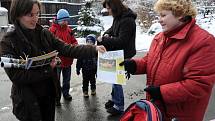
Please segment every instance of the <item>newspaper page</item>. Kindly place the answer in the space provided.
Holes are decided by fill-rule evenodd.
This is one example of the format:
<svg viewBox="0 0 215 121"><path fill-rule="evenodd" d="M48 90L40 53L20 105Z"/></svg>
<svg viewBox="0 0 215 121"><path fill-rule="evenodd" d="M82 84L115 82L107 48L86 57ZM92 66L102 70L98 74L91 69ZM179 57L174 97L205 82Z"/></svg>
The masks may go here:
<svg viewBox="0 0 215 121"><path fill-rule="evenodd" d="M112 84L116 84L125 85L126 83L125 73L124 66L119 66L119 62L120 64L123 60L124 62L124 57L123 50L119 50L115 51L110 51L103 53L98 52L98 59L97 76L97 80L104 82L110 83Z"/></svg>

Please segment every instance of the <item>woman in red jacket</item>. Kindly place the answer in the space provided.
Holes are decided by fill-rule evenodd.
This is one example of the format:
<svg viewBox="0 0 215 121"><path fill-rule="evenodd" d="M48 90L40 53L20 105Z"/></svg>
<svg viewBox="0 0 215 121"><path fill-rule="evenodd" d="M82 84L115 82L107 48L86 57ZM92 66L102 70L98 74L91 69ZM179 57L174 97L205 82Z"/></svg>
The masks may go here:
<svg viewBox="0 0 215 121"><path fill-rule="evenodd" d="M77 41L73 35L73 33L71 29L69 28L68 23L70 16L67 10L63 9L60 9L57 14L57 16L52 24L52 25L49 30L58 38L60 38L64 43L72 45L76 45L78 44ZM71 72L71 66L73 62L73 58L66 57L62 56L60 56L61 62L61 67L60 67L56 70L58 70L59 79L60 79L61 71L62 71L63 80L62 87L62 91L64 99L69 101L72 100L72 96L69 93L70 86ZM60 97L56 102L57 105L60 105Z"/></svg>
<svg viewBox="0 0 215 121"><path fill-rule="evenodd" d="M147 88L143 89L147 92L147 99L154 101L162 112L164 117L164 121L169 121L174 117L182 121L202 121L207 107L215 79L215 37L202 29L197 25L195 19L197 11L193 6L191 0L158 0L154 7L156 12L158 12L160 16L159 21L164 31L154 37L154 38L149 51L145 57L127 60L126 60L119 65L125 65L125 69L128 73L135 74L147 74Z"/></svg>

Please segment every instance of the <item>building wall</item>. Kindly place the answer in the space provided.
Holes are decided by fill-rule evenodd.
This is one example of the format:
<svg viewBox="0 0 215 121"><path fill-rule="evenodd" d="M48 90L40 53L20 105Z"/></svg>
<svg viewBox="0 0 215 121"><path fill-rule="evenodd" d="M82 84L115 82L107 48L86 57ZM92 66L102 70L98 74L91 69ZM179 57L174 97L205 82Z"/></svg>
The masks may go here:
<svg viewBox="0 0 215 121"><path fill-rule="evenodd" d="M84 0L61 0L61 2L64 1L64 4L59 4L59 3L54 5L52 4L43 4L42 2L41 15L39 21L40 24L45 25L49 25L49 20L53 18L54 18L54 17L59 9L64 8L68 10L71 16L78 15L78 11L79 11L81 7L80 3L82 2L79 2ZM1 6L7 9L8 11L8 13L10 13L10 8L11 0L0 0L1 4ZM76 18L72 18L71 22L69 23L72 24L78 24L76 23L77 21L77 16ZM73 4L67 1L72 1L74 3L79 3L77 4ZM57 1L55 0L42 0L45 1ZM10 20L9 23L11 23ZM7 16L10 17L9 15ZM58 1L60 0L56 0Z"/></svg>

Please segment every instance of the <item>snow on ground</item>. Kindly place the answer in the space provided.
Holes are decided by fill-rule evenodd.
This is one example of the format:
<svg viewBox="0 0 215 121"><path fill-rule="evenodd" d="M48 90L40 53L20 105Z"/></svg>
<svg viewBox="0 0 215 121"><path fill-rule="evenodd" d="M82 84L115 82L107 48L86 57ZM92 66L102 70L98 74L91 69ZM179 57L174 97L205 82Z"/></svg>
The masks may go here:
<svg viewBox="0 0 215 121"><path fill-rule="evenodd" d="M154 37L154 35L151 35L151 36L146 33L142 32L141 28L139 27L141 26L137 26L136 31L136 50L139 51L148 51L152 40Z"/></svg>

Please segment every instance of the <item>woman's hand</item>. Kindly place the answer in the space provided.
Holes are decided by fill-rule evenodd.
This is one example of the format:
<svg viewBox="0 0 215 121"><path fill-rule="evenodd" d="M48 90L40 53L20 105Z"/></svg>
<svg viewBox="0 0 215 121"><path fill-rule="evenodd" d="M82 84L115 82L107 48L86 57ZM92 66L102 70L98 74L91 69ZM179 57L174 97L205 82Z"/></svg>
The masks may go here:
<svg viewBox="0 0 215 121"><path fill-rule="evenodd" d="M102 36L99 36L97 39L98 42L102 42ZM103 37L107 38L110 37L109 34L105 34Z"/></svg>
<svg viewBox="0 0 215 121"><path fill-rule="evenodd" d="M60 58L58 57L54 57L56 58L53 58L50 64L51 68L55 68L56 66L60 66L61 62Z"/></svg>
<svg viewBox="0 0 215 121"><path fill-rule="evenodd" d="M101 42L102 41L102 37L100 35L97 39L98 42Z"/></svg>
<svg viewBox="0 0 215 121"><path fill-rule="evenodd" d="M96 46L96 50L102 53L106 52L106 48L102 45L98 45L100 46Z"/></svg>

